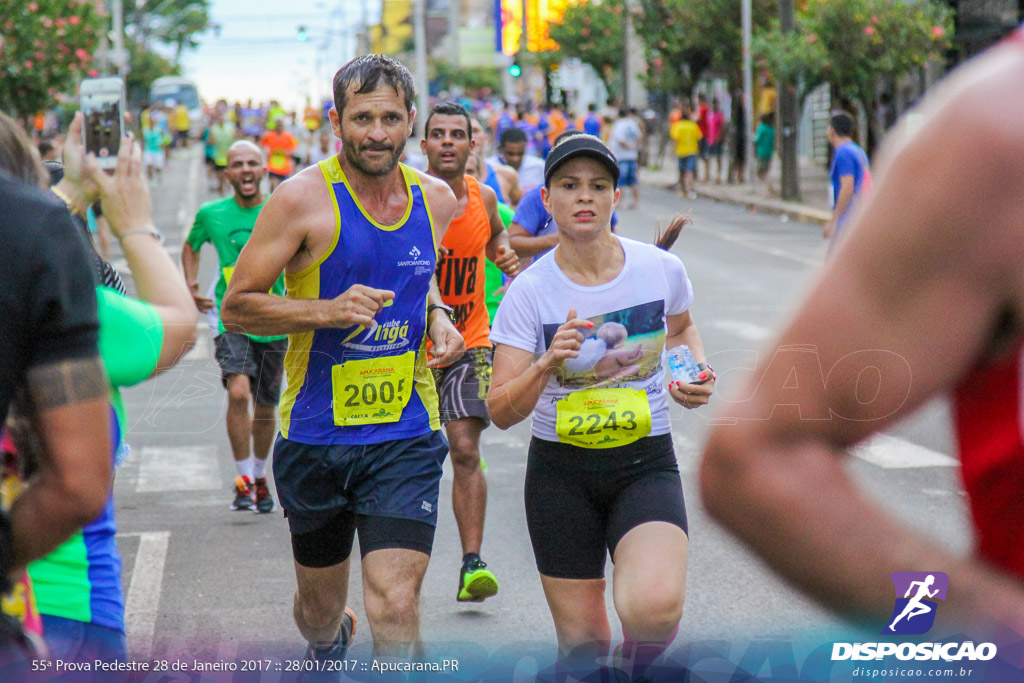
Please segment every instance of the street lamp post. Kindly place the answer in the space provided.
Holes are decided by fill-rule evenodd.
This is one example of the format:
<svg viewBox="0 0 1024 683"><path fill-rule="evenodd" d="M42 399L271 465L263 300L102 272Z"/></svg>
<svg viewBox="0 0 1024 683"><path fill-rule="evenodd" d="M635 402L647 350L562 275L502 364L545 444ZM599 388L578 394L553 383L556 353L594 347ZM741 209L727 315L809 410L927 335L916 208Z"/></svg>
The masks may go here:
<svg viewBox="0 0 1024 683"><path fill-rule="evenodd" d="M426 7L426 0L413 0L413 21L414 27L415 61L417 100L416 106L419 120L425 123L429 110L429 90L427 68L426 35L425 19Z"/></svg>
<svg viewBox="0 0 1024 683"><path fill-rule="evenodd" d="M745 174L749 183L754 183L754 173L755 161L753 153L753 118L754 114L751 51L752 13L751 0L741 0L742 28L742 53L744 92L744 103L746 134L746 155Z"/></svg>
<svg viewBox="0 0 1024 683"><path fill-rule="evenodd" d="M778 97L781 139L781 195L784 200L799 200L798 154L797 143L798 119L798 100L794 82L778 82L779 93ZM780 0L780 29L783 35L793 30L795 25L794 10L794 0Z"/></svg>

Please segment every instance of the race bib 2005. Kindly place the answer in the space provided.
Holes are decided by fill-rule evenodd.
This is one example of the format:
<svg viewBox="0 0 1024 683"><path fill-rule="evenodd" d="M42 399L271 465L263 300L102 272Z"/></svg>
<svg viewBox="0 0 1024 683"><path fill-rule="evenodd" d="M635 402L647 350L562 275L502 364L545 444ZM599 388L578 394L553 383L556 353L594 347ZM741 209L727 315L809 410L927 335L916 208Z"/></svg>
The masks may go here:
<svg viewBox="0 0 1024 683"><path fill-rule="evenodd" d="M609 448L627 445L648 435L651 430L651 411L646 391L623 388L613 389L594 389L574 392L556 403L556 429L560 442L586 448Z"/></svg>
<svg viewBox="0 0 1024 683"><path fill-rule="evenodd" d="M399 422L405 407L411 398L414 382L415 352L410 351L399 356L353 360L332 367L332 376L334 423L339 426L350 426Z"/></svg>

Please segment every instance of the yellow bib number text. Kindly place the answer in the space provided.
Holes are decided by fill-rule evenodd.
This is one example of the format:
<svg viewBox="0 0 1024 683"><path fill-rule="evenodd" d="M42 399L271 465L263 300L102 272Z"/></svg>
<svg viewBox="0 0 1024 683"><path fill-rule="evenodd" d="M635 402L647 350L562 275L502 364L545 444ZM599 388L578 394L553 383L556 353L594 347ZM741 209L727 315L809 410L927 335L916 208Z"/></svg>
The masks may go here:
<svg viewBox="0 0 1024 683"><path fill-rule="evenodd" d="M587 448L609 448L627 445L648 435L651 430L651 413L647 395L644 391L622 388L618 389L596 389L574 392L556 403L556 429L560 442Z"/></svg>
<svg viewBox="0 0 1024 683"><path fill-rule="evenodd" d="M403 355L369 359L352 360L332 367L333 407L335 424L339 426L352 426L398 422L411 397L414 383L415 352L411 351Z"/></svg>

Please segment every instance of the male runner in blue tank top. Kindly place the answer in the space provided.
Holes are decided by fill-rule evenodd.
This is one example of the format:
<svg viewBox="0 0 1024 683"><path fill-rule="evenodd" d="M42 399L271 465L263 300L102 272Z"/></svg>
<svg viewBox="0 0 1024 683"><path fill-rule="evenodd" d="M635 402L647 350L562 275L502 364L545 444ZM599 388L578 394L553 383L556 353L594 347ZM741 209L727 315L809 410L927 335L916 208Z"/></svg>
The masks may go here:
<svg viewBox="0 0 1024 683"><path fill-rule="evenodd" d="M334 77L335 109L329 113L334 134L343 140L342 153L305 170L282 184L266 204L237 263L221 312L225 324L240 324L253 334L290 334L285 364L286 384L280 403L280 432L274 452L275 485L290 526L298 587L294 601L294 620L309 644L307 659L340 663L344 659L354 626L354 614L345 608L354 530L359 532L365 604L376 656L412 657L419 653L419 592L433 543L442 463L449 450L438 420L438 400L429 367L449 365L465 350L434 280L438 246L456 210L456 199L446 183L397 163L412 129L414 88L410 73L393 58L367 54L348 63ZM267 293L283 269L288 292L285 299ZM427 363L426 336L432 340L434 359Z"/></svg>

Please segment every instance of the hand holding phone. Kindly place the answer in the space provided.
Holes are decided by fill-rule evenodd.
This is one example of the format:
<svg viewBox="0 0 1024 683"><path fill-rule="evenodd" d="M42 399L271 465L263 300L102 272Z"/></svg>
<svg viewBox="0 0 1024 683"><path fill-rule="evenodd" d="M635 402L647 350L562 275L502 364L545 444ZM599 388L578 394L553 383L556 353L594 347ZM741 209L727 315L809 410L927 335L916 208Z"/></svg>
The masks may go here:
<svg viewBox="0 0 1024 683"><path fill-rule="evenodd" d="M126 108L124 82L118 76L83 80L80 86L80 107L84 117L83 138L86 152L95 154L99 167L111 171L116 167L119 148L124 128L124 117Z"/></svg>

